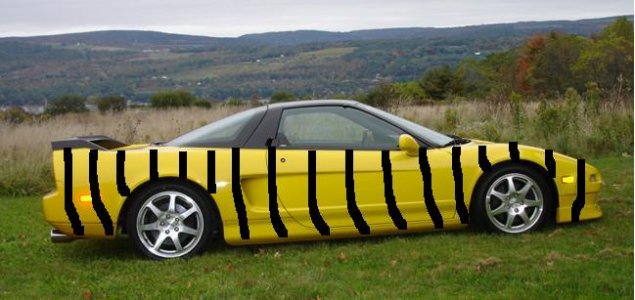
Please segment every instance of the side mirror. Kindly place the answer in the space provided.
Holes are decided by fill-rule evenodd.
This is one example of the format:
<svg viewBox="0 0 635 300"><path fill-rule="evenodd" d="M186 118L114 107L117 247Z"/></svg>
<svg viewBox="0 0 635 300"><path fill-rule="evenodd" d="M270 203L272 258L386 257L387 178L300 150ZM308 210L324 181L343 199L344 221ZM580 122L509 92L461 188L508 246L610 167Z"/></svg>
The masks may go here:
<svg viewBox="0 0 635 300"><path fill-rule="evenodd" d="M412 156L418 156L419 152L419 145L415 139L411 136L407 134L402 134L399 136L398 143L399 148L401 151L405 151L407 155Z"/></svg>

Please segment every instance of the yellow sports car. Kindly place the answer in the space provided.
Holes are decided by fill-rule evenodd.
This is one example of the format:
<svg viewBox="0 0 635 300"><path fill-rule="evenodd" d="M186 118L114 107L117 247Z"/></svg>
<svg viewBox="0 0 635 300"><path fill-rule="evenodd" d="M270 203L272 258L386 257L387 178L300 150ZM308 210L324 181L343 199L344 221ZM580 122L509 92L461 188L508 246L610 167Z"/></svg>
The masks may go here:
<svg viewBox="0 0 635 300"><path fill-rule="evenodd" d="M598 218L602 215L597 199L602 183L598 170L586 163L548 150L519 145L515 142L498 144L445 135L372 107L352 101L320 100L267 105L242 112L210 124L161 144L127 145L103 136L81 137L53 142L53 166L57 190L43 197L44 218L53 226L51 237L54 243L82 238L112 238L119 233L127 234L140 252L154 259L185 257L201 252L218 236L233 245L338 238L462 228L469 224L486 230L515 234L536 230L548 222L567 222Z"/></svg>

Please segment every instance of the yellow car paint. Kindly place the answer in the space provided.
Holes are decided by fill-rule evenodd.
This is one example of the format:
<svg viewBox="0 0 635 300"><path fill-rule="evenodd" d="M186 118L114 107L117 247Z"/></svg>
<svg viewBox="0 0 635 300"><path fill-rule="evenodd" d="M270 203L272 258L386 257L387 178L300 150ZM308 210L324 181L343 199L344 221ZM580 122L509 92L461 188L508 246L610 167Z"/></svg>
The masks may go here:
<svg viewBox="0 0 635 300"><path fill-rule="evenodd" d="M159 178L187 179L210 193L222 220L223 236L228 244L247 244L364 236L356 225L347 206L346 150L315 150L316 179L315 196L321 217L328 226L328 235L317 229L308 206L309 190L308 179L309 151L278 148L275 154L277 201L278 214L287 232L287 237L281 237L272 224L269 196L268 149L186 148L133 145L113 150L91 150L97 153L96 172L100 199L110 219L115 233L122 222L122 210L131 197L122 193L117 178L117 152L125 152L123 175L125 184L132 194L143 185ZM424 199L424 180L418 155L410 155L405 151L391 150L389 154L394 198L402 219L407 223L407 229L399 229L386 200L381 151L355 150L352 154L354 196L356 205L372 235L435 230L435 225ZM53 227L70 236L90 238L112 238L107 234L103 214L100 218L94 197L87 203L86 195L92 195L89 172L90 149L54 150L53 161L56 190L43 198L44 217ZM572 207L577 196L577 182L581 180L585 183L584 205L579 215L579 220L599 218L602 213L596 201L603 182L598 170L588 164L584 165L585 178L578 178L577 160L554 152L555 178L549 178L557 189L558 203L556 222L572 222ZM431 189L435 204L441 215L444 229L460 228L466 226L457 213L457 194L455 190L455 174L452 169L453 147L427 149L427 155L432 181ZM509 144L498 144L476 141L460 146L460 168L464 205L469 209L475 187L484 172L479 162L479 146L486 147L486 156L492 166L513 161ZM519 160L547 171L545 149L517 145ZM68 189L64 182L66 164L64 150L72 155L72 188ZM248 237L241 228L236 190L240 184L239 195L244 204ZM69 204L75 207L84 234L77 234L69 219ZM240 154L239 173L234 172L233 150ZM207 170L209 151L213 151L215 161L213 170ZM152 174L151 151L156 151L156 174ZM187 169L180 166L180 152L186 153ZM562 182L565 177L574 177L574 182ZM208 176L215 176L211 187ZM593 183L589 179L592 174L596 178ZM70 203L64 201L69 195Z"/></svg>

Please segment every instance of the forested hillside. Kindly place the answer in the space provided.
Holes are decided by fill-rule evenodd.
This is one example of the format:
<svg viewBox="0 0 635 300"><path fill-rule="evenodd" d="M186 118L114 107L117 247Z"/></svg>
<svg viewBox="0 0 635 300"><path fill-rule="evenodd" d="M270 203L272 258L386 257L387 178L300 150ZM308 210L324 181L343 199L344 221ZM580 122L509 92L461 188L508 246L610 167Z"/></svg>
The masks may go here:
<svg viewBox="0 0 635 300"><path fill-rule="evenodd" d="M360 95L360 100L379 106L386 106L389 101L401 100L412 101L441 100L451 97L502 100L518 97L528 97L536 99L556 98L567 93L581 93L587 95L589 101L596 101L600 98L622 99L633 92L633 35L633 22L625 18L618 18L601 31L594 33L589 37L558 32L540 33L527 37L522 45L503 51L491 54L482 59L466 58L454 66L450 64L431 68L422 76L415 80L404 82L382 82L367 94Z"/></svg>
<svg viewBox="0 0 635 300"><path fill-rule="evenodd" d="M236 38L218 38L138 31L110 31L21 38L0 38L0 105L41 104L62 95L76 94L83 97L117 95L130 99L144 101L157 91L169 89L185 89L202 98L219 100L231 97L244 98L269 98L276 90L287 90L300 97L322 97L349 96L369 91L382 82L404 82L417 80L428 71L442 65L455 66L461 64L468 73L473 71L465 66L483 64L492 65L494 60L512 59L490 54L508 51L526 44L527 37L541 33L562 36L566 39L580 40L580 46L590 44L582 40L592 40L592 33L599 33L616 18L571 21L531 22L449 28L411 28L368 30L344 32L298 31L247 35ZM480 81L477 86L465 85L464 90L483 91ZM588 52L587 58L591 64L595 59L592 52ZM600 54L605 46L599 45L593 51ZM531 61L531 54L515 53L513 57L525 55ZM514 77L514 84L522 84L521 80ZM580 79L581 85L589 80ZM552 66L545 61L545 67Z"/></svg>

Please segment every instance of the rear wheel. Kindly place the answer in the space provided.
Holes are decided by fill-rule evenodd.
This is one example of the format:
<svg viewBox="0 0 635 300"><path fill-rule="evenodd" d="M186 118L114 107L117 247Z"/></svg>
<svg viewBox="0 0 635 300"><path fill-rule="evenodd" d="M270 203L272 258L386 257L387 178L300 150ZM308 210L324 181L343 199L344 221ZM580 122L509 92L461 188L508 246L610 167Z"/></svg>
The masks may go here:
<svg viewBox="0 0 635 300"><path fill-rule="evenodd" d="M212 238L216 222L213 218L212 207L207 196L189 186L176 183L161 183L149 187L136 196L127 217L127 226L129 234L136 249L141 253L153 259L158 259L188 257L201 252L206 249Z"/></svg>
<svg viewBox="0 0 635 300"><path fill-rule="evenodd" d="M478 226L489 231L494 231L514 234L532 231L541 228L552 213L552 203L549 188L544 176L530 168L518 165L511 165L496 169L486 176L479 187L474 205L474 222Z"/></svg>

